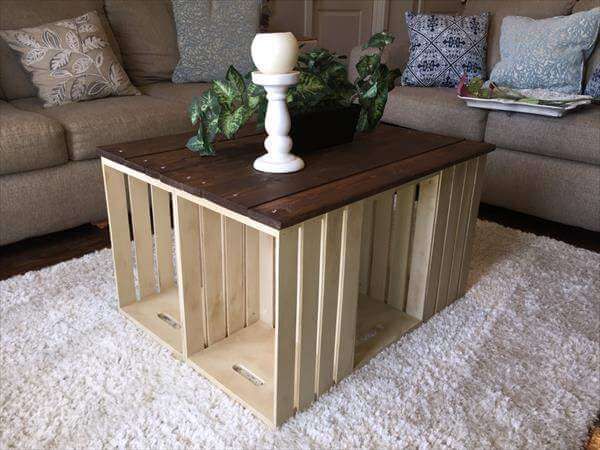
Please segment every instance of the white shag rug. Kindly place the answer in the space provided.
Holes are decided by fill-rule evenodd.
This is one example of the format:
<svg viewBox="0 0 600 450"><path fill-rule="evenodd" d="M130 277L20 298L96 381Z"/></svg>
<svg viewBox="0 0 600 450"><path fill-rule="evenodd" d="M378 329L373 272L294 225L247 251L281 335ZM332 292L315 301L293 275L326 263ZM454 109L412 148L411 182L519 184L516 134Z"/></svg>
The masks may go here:
<svg viewBox="0 0 600 450"><path fill-rule="evenodd" d="M179 362L117 312L109 249L1 282L0 448L26 449L120 449L323 448L529 448L580 448L586 440L589 426L600 408L599 353L600 345L600 255L546 238L479 221L468 295L377 356L276 432L268 430L258 419L184 364Z"/></svg>

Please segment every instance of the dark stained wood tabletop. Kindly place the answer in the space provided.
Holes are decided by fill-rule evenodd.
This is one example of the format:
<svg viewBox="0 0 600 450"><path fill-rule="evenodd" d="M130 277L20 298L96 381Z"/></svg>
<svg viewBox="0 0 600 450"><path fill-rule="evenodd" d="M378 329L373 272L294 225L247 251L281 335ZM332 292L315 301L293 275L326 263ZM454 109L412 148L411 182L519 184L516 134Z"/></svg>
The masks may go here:
<svg viewBox="0 0 600 450"><path fill-rule="evenodd" d="M166 184L206 199L272 227L282 229L384 191L492 151L494 145L417 131L389 125L380 125L374 132L358 134L353 142L300 155L307 165L303 170L289 174L268 174L254 170L251 163L265 151L263 145L265 134L245 131L243 137L215 143L216 156L202 157L184 147L191 133L156 138L101 147L98 151L99 155L155 178Z"/></svg>

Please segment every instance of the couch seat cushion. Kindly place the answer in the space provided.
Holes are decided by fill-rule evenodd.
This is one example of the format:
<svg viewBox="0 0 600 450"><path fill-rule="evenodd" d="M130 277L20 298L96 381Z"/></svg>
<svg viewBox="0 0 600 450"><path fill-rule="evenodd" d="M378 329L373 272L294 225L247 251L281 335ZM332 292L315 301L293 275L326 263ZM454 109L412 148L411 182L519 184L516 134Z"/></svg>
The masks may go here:
<svg viewBox="0 0 600 450"><path fill-rule="evenodd" d="M483 140L487 111L468 107L458 98L454 88L430 88L401 86L390 92L382 120L388 123L423 131L473 140Z"/></svg>
<svg viewBox="0 0 600 450"><path fill-rule="evenodd" d="M576 161L600 165L600 105L591 105L585 109L569 114L562 118L552 118L529 114L509 114L499 111L489 112L485 136L485 141L503 148Z"/></svg>
<svg viewBox="0 0 600 450"><path fill-rule="evenodd" d="M70 104L49 108L43 108L41 102L34 98L22 99L11 102L14 106L26 110L40 113L59 122L65 129L70 160L84 160L96 157L96 148L99 146L191 131L192 126L187 116L187 111L185 105L143 95L128 97L113 97L84 102Z"/></svg>
<svg viewBox="0 0 600 450"><path fill-rule="evenodd" d="M64 130L57 121L38 114L20 110L3 101L0 101L0 175L29 171L63 164L68 161L68 155L65 140Z"/></svg>
<svg viewBox="0 0 600 450"><path fill-rule="evenodd" d="M199 96L208 89L210 88L210 83L193 83L177 84L170 82L162 82L160 83L155 83L139 87L141 92L146 95L157 98L185 104L186 106L190 104L193 97Z"/></svg>

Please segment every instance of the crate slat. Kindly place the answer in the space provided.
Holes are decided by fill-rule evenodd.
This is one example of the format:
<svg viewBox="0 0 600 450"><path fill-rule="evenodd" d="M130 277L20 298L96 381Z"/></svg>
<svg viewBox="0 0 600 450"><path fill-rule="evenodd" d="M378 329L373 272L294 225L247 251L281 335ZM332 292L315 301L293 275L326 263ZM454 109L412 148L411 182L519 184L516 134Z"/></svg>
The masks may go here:
<svg viewBox="0 0 600 450"><path fill-rule="evenodd" d="M317 356L318 354L316 389L317 395L321 395L333 385L333 374L335 350L335 327L339 295L340 259L343 219L344 213L341 208L325 215L322 245L322 275L319 310Z"/></svg>
<svg viewBox="0 0 600 450"><path fill-rule="evenodd" d="M319 294L320 258L321 244L321 224L322 220L320 217L303 223L299 229L300 247L300 256L301 265L298 270L300 291L299 296L296 338L296 397L295 404L299 410L305 410L315 399L315 378L318 308Z"/></svg>
<svg viewBox="0 0 600 450"><path fill-rule="evenodd" d="M260 312L260 287L259 282L260 278L259 265L259 231L248 226L244 226L244 247L245 257L244 261L245 279L245 298L246 300L245 313L246 327L259 320Z"/></svg>
<svg viewBox="0 0 600 450"><path fill-rule="evenodd" d="M202 287L202 264L200 254L200 228L199 207L195 204L174 194L173 201L174 218L176 233L176 242L178 289L182 331L184 338L183 354L187 356L202 350L206 344L206 323Z"/></svg>
<svg viewBox="0 0 600 450"><path fill-rule="evenodd" d="M360 256L361 260L359 278L360 293L367 294L369 290L371 272L371 268L373 241L374 209L374 200L371 198L363 200L363 213L361 243L361 247Z"/></svg>
<svg viewBox="0 0 600 450"><path fill-rule="evenodd" d="M275 299L275 239L271 236L261 232L259 236L259 281L260 303L260 320L274 327L275 325L275 316L274 318L275 309L274 305Z"/></svg>
<svg viewBox="0 0 600 450"><path fill-rule="evenodd" d="M406 300L408 277L408 267L410 252L410 246L412 234L413 212L416 185L412 185L396 191L395 207L393 211L392 225L390 245L390 263L388 282L388 286L387 303L400 311L404 311Z"/></svg>
<svg viewBox="0 0 600 450"><path fill-rule="evenodd" d="M171 287L175 284L172 248L171 223L170 206L170 194L166 191L155 186L151 186L152 206L152 211L154 230L159 287L161 291Z"/></svg>
<svg viewBox="0 0 600 450"><path fill-rule="evenodd" d="M203 286L207 327L207 345L209 346L226 337L226 319L223 269L222 234L221 215L203 207L201 213L202 256Z"/></svg>
<svg viewBox="0 0 600 450"><path fill-rule="evenodd" d="M148 184L133 177L129 177L129 188L133 231L135 247L136 263L141 300L150 295L156 293L156 283L154 273L153 238L151 228Z"/></svg>
<svg viewBox="0 0 600 450"><path fill-rule="evenodd" d="M274 422L277 427L294 414L294 392L296 317L298 276L298 227L294 226L281 231L276 241L275 258L275 348L274 357L275 361L274 388Z"/></svg>
<svg viewBox="0 0 600 450"><path fill-rule="evenodd" d="M340 289L338 295L338 305L337 310L334 367L334 378L337 383L352 372L354 364L354 357L357 307L359 294L359 285L358 280L361 263L361 241L364 213L363 209L365 202L361 201L344 208L341 240L340 265Z"/></svg>
<svg viewBox="0 0 600 450"><path fill-rule="evenodd" d="M136 302L136 298L131 249L130 231L125 183L125 175L119 171L103 164L103 172L108 215L110 224L109 228L114 266L114 271L119 304L120 308Z"/></svg>
<svg viewBox="0 0 600 450"><path fill-rule="evenodd" d="M224 246L225 270L224 269L227 322L227 335L230 335L244 327L246 321L245 314L244 257L244 225L227 217L223 217L224 225L224 234L223 238Z"/></svg>
<svg viewBox="0 0 600 450"><path fill-rule="evenodd" d="M375 199L374 206L373 242L372 247L372 257L368 295L374 299L384 302L386 298L386 294L389 256L389 249L392 217L393 195L393 191L391 191L381 194Z"/></svg>

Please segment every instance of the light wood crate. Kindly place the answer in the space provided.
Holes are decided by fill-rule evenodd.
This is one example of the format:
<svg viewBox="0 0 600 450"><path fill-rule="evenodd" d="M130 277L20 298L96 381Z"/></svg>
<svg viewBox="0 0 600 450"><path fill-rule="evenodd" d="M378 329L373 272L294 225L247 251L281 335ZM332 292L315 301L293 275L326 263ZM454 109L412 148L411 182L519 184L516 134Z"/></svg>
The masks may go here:
<svg viewBox="0 0 600 450"><path fill-rule="evenodd" d="M231 396L240 401L271 427L278 427L297 411L307 409L316 398L387 346L465 293L471 243L480 197L486 156L480 156L420 179L284 229L278 230L107 159L102 160L120 311ZM134 241L134 253L131 248L130 232Z"/></svg>

